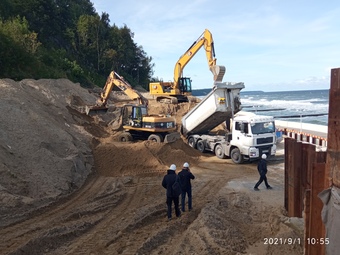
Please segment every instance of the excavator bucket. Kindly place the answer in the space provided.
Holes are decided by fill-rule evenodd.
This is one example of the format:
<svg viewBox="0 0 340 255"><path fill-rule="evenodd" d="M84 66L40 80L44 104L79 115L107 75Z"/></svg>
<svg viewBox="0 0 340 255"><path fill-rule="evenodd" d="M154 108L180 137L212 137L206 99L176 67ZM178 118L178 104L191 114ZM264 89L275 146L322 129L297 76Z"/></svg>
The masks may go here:
<svg viewBox="0 0 340 255"><path fill-rule="evenodd" d="M224 66L215 65L210 67L210 71L213 73L214 77L214 81L217 82L222 82L224 75L226 71L226 70L225 66Z"/></svg>
<svg viewBox="0 0 340 255"><path fill-rule="evenodd" d="M85 108L85 112L86 114L92 116L90 115L104 114L108 111L108 107L104 106L86 106Z"/></svg>
<svg viewBox="0 0 340 255"><path fill-rule="evenodd" d="M180 139L180 133L176 132L172 132L174 133L167 134L164 139L164 143L171 143L176 141Z"/></svg>

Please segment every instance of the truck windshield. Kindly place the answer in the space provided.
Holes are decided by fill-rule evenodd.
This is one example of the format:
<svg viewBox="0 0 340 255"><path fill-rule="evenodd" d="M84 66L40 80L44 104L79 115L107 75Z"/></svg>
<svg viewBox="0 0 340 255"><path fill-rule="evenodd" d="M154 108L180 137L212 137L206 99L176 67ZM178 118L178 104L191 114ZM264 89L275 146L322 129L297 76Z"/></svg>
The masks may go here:
<svg viewBox="0 0 340 255"><path fill-rule="evenodd" d="M275 127L274 122L270 121L271 122L254 123L251 124L251 130L253 134L260 134L267 133L271 133L275 132Z"/></svg>

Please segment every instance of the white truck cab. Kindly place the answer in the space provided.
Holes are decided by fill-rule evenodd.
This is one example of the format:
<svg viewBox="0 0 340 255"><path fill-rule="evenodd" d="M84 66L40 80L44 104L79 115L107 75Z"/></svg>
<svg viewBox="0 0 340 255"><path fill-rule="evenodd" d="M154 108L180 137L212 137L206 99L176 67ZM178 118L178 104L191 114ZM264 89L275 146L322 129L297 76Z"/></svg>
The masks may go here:
<svg viewBox="0 0 340 255"><path fill-rule="evenodd" d="M241 163L245 160L254 160L259 159L262 154L265 154L269 157L276 154L276 135L275 122L273 116L266 116L256 115L252 113L238 112L231 122L231 132L227 136L227 140L225 144L223 144L224 152L226 156L230 156L235 163Z"/></svg>

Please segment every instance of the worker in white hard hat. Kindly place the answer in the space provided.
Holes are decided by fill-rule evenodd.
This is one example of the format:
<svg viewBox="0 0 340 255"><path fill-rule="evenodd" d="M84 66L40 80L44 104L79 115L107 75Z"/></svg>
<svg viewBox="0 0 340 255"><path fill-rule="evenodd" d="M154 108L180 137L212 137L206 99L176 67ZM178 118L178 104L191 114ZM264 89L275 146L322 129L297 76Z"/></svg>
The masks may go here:
<svg viewBox="0 0 340 255"><path fill-rule="evenodd" d="M178 195L174 193L173 186L175 182L179 182L179 188L180 189L180 180L177 175L176 172L176 165L172 163L167 171L167 172L162 181L162 185L166 190L166 196L167 212L168 220L172 220L172 203L174 203L176 217L180 217L181 213L179 207L179 196L181 192L181 190L178 191Z"/></svg>
<svg viewBox="0 0 340 255"><path fill-rule="evenodd" d="M256 184L254 188L255 191L259 191L258 186L264 181L267 188L268 189L272 189L272 188L268 183L266 175L267 173L267 163L266 158L267 160L267 156L266 154L262 154L261 159L258 163L257 168L260 175L260 179L259 180Z"/></svg>
<svg viewBox="0 0 340 255"><path fill-rule="evenodd" d="M182 212L185 212L185 202L186 194L188 197L188 210L191 211L192 209L192 191L191 180L195 179L195 177L191 172L189 167L189 163L185 162L183 165L183 168L181 172L179 172L178 176L180 177L181 185L182 185L181 204L181 208Z"/></svg>

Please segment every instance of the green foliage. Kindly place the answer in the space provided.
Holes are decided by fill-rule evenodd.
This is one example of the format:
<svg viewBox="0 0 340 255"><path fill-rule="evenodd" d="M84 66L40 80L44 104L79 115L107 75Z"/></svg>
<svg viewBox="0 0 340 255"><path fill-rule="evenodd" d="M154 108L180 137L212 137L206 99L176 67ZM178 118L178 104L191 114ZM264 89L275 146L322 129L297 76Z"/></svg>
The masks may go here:
<svg viewBox="0 0 340 255"><path fill-rule="evenodd" d="M137 45L133 40L133 33L126 25L120 29L116 25L111 26L108 13L102 13L100 17L96 12L90 0L79 0L75 1L63 0L0 0L0 78L20 79L25 78L67 78L75 82L79 82L85 86L99 85L104 86L107 76L113 70L123 76L133 85L140 85L146 88L153 73L152 58L147 56L142 47Z"/></svg>
<svg viewBox="0 0 340 255"><path fill-rule="evenodd" d="M6 19L11 16L9 14L13 12L11 2L10 4L11 0L1 0L0 3L0 20L1 18Z"/></svg>
<svg viewBox="0 0 340 255"><path fill-rule="evenodd" d="M29 30L29 26L27 20L24 18L20 18L18 15L17 17L10 20L8 20L4 22L0 21L0 30L3 34L3 35L8 37L12 39L15 43L19 45L26 51L33 54L37 51L38 47L42 44L37 40L37 33L32 32Z"/></svg>
<svg viewBox="0 0 340 255"><path fill-rule="evenodd" d="M67 59L65 59L65 63L69 66L69 69L72 75L73 74L75 76L82 76L84 73L83 69L78 65L76 61L72 61L72 62Z"/></svg>
<svg viewBox="0 0 340 255"><path fill-rule="evenodd" d="M21 76L23 74L21 70L27 65L28 65L30 61L30 57L27 52L25 52L12 38L8 37L0 30L0 71L4 77L16 78ZM13 66L17 67L14 70Z"/></svg>

